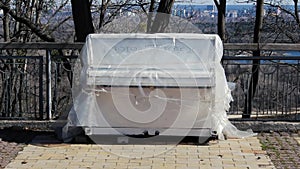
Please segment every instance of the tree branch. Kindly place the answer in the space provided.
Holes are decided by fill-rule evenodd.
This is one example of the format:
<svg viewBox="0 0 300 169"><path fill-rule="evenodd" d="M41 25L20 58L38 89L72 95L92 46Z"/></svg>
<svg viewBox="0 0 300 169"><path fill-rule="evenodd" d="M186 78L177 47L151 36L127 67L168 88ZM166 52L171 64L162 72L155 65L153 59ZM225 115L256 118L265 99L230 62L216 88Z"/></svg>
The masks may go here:
<svg viewBox="0 0 300 169"><path fill-rule="evenodd" d="M219 0L214 0L214 2L217 7L218 9L220 5L221 4L217 1Z"/></svg>
<svg viewBox="0 0 300 169"><path fill-rule="evenodd" d="M52 33L53 32L57 29L63 24L67 21L73 17L70 16L68 17L67 17L63 20L60 22L49 31L50 32Z"/></svg>
<svg viewBox="0 0 300 169"><path fill-rule="evenodd" d="M56 41L54 39L54 38L47 34L44 34L41 30L40 28L39 28L35 25L29 20L27 18L18 16L16 13L11 10L11 9L1 2L0 3L0 8L4 10L8 11L8 14L17 21L24 24L25 25L29 28L30 28L33 33L34 33L40 38L45 41L52 42Z"/></svg>
<svg viewBox="0 0 300 169"><path fill-rule="evenodd" d="M290 15L295 19L299 26L300 26L300 22L299 17L297 14L298 14L298 9L297 5L295 5L295 9L294 13L282 7L282 6L269 3L265 3L263 4L268 5L272 7L276 7L288 14ZM297 4L296 2L295 4Z"/></svg>

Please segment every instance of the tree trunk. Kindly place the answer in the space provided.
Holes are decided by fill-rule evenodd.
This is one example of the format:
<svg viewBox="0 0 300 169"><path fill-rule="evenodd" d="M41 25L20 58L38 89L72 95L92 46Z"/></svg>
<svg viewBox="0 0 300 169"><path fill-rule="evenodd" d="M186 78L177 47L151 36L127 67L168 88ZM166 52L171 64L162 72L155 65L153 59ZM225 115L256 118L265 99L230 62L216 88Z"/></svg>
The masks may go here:
<svg viewBox="0 0 300 169"><path fill-rule="evenodd" d="M171 10L173 6L174 2L174 0L161 0L159 4L159 6L157 12L169 14L171 14Z"/></svg>
<svg viewBox="0 0 300 169"><path fill-rule="evenodd" d="M4 41L6 42L10 42L10 17L7 9L3 9L3 25ZM10 2L10 0L7 0L5 3L5 5L9 6Z"/></svg>
<svg viewBox="0 0 300 169"><path fill-rule="evenodd" d="M172 10L171 10L174 3L174 0L161 0L159 4L158 10L153 23L151 27L151 33L160 33L164 32L169 23L170 13L171 15ZM164 13L166 14L161 14Z"/></svg>
<svg viewBox="0 0 300 169"><path fill-rule="evenodd" d="M149 9L149 13L147 17L147 33L150 33L151 31L151 27L153 14L154 10L155 0L151 0Z"/></svg>
<svg viewBox="0 0 300 169"><path fill-rule="evenodd" d="M252 72L246 95L245 100L244 112L242 117L245 118L250 118L252 107L253 98L255 94L258 83L259 76L260 60L253 60L252 63ZM256 17L255 21L254 34L253 43L260 43L261 32L263 23L264 8L264 0L257 0L256 11ZM253 56L260 56L260 49L258 48L257 50L253 51Z"/></svg>
<svg viewBox="0 0 300 169"><path fill-rule="evenodd" d="M298 4L298 0L294 0L294 12L296 20L297 23L300 28L300 20L299 15Z"/></svg>
<svg viewBox="0 0 300 169"><path fill-rule="evenodd" d="M90 2L87 0L71 0L73 17L75 28L76 43L77 42L85 42L86 36L91 33L94 33L94 27L92 21L91 13L90 8Z"/></svg>
<svg viewBox="0 0 300 169"><path fill-rule="evenodd" d="M41 12L43 8L44 3L43 0L38 0L40 1L36 1L36 11L35 15L36 13L35 20L35 24L38 24L36 25L40 24ZM32 5L34 5L33 3Z"/></svg>
<svg viewBox="0 0 300 169"><path fill-rule="evenodd" d="M225 31L225 22L226 6L226 0L220 0L219 2L216 0L214 0L216 7L217 5L218 13L218 34L223 42L227 41L226 40Z"/></svg>
<svg viewBox="0 0 300 169"><path fill-rule="evenodd" d="M98 26L99 29L103 26L104 22L105 15L108 5L110 2L110 0L102 0L102 2L100 10L100 14L99 27Z"/></svg>

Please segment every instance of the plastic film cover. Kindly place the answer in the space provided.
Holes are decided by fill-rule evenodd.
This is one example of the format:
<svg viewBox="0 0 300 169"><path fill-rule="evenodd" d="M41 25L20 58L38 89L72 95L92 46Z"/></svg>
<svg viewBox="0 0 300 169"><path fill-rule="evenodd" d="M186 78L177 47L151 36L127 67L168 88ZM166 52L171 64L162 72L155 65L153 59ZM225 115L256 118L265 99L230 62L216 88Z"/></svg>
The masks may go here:
<svg viewBox="0 0 300 169"><path fill-rule="evenodd" d="M64 137L69 138L69 127L74 126L105 128L146 128L163 129L163 132L168 133L177 129L187 129L187 133L194 128L209 128L217 132L221 140L224 133L229 137L240 138L254 135L254 133L238 131L228 120L226 112L229 108L229 104L232 100L231 93L227 83L224 71L220 63L223 51L222 43L217 35L191 34L186 33L174 34L170 33L164 34L158 33L156 34L92 34L88 36L80 56L82 66L79 77L73 90L74 104L69 114L68 124L64 128Z"/></svg>

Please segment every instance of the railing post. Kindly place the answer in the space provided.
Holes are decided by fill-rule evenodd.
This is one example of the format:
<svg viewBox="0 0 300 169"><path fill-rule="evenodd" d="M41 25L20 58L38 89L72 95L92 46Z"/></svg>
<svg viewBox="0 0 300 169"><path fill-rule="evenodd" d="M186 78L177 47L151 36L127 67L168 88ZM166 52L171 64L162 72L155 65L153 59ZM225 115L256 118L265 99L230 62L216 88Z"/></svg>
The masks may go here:
<svg viewBox="0 0 300 169"><path fill-rule="evenodd" d="M43 57L44 56L40 56L39 61L39 118L42 120L43 119L44 109L43 88L43 72L44 74L43 67L44 62Z"/></svg>
<svg viewBox="0 0 300 169"><path fill-rule="evenodd" d="M46 93L47 101L46 107L47 119L50 120L52 119L52 100L51 91L52 93L51 88L51 55L49 50L46 50L46 91L47 89Z"/></svg>

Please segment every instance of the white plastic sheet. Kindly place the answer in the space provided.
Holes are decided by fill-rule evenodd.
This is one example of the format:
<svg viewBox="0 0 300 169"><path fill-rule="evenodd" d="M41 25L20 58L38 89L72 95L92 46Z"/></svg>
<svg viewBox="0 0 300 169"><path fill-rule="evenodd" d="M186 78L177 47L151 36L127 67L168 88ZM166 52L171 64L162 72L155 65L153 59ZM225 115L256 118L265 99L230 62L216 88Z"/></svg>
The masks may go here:
<svg viewBox="0 0 300 169"><path fill-rule="evenodd" d="M217 132L220 139L224 139L223 133L230 137L239 138L256 135L252 132L243 132L238 130L229 122L226 112L229 108L232 100L231 92L228 86L223 68L220 63L223 51L222 43L217 35L191 34L169 34L93 34L89 35L80 55L82 66L79 77L73 91L74 104L69 114L68 124L64 128L63 135L65 139L69 138L69 127L73 126L107 128L164 128L162 132L169 133L177 129L188 129L186 133L181 133L183 136L193 129L200 128L209 128Z"/></svg>

